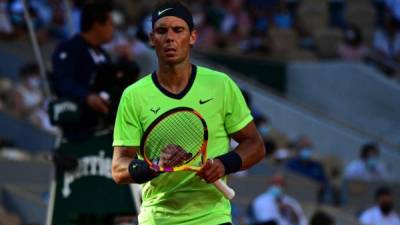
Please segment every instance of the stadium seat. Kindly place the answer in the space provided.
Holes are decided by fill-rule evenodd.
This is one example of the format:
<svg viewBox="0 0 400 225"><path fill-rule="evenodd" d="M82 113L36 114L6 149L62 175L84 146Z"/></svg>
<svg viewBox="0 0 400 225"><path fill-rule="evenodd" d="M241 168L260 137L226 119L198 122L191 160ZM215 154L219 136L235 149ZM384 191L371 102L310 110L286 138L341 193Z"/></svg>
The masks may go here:
<svg viewBox="0 0 400 225"><path fill-rule="evenodd" d="M377 189L381 186L386 186L390 188L393 192L393 197L394 195L395 202L399 202L400 198L400 183L394 182L375 182L377 181L372 182L357 180L344 180L344 189L346 197L346 203L345 201L346 208L351 209L356 213L358 213L363 210L373 205L374 203L374 194ZM399 210L400 206L399 205L395 205L396 210Z"/></svg>
<svg viewBox="0 0 400 225"><path fill-rule="evenodd" d="M366 4L362 3L363 4L358 4L352 3L354 4L349 4L347 8L346 9L345 16L348 23L353 24L359 26L362 30L368 28L372 28L374 25L375 12L373 8L370 4ZM350 2L352 1L347 1Z"/></svg>
<svg viewBox="0 0 400 225"><path fill-rule="evenodd" d="M323 3L319 2L320 3L310 4L302 4L299 8L299 13L298 11L299 19L300 23L303 29L312 33L327 26L328 16L327 9L327 5Z"/></svg>
<svg viewBox="0 0 400 225"><path fill-rule="evenodd" d="M297 49L298 41L297 35L293 30L289 29L283 29L273 28L269 30L269 34L272 41L272 53L273 57L281 59L286 59L287 53L293 50L293 49Z"/></svg>
<svg viewBox="0 0 400 225"><path fill-rule="evenodd" d="M324 58L332 58L337 56L337 48L339 44L342 39L343 34L342 33L339 29L326 28L318 30L315 34L315 41L318 49L318 53L319 57Z"/></svg>

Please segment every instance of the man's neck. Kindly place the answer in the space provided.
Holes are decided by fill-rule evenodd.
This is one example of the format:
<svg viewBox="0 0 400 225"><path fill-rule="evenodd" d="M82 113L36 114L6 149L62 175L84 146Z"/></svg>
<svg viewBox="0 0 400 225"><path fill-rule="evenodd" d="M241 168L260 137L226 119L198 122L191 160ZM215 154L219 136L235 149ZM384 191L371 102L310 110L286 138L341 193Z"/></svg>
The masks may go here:
<svg viewBox="0 0 400 225"><path fill-rule="evenodd" d="M168 90L170 92L175 94L179 94L180 93L184 90L188 83L190 79L192 68L192 66L190 62L183 62L185 63L174 65L160 65L157 72L157 78L161 86Z"/></svg>
<svg viewBox="0 0 400 225"><path fill-rule="evenodd" d="M95 33L88 31L90 32L82 32L81 35L90 45L97 47L101 45L101 44L98 40L97 35Z"/></svg>

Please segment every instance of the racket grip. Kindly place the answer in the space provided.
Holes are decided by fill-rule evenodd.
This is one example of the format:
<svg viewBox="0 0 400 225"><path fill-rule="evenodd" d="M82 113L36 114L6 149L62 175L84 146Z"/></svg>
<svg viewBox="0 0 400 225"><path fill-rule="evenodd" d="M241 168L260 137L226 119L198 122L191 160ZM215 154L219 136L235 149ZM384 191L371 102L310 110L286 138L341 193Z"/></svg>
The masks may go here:
<svg viewBox="0 0 400 225"><path fill-rule="evenodd" d="M231 188L224 182L220 179L213 183L217 189L221 191L226 198L230 200L234 198L235 194L235 191Z"/></svg>

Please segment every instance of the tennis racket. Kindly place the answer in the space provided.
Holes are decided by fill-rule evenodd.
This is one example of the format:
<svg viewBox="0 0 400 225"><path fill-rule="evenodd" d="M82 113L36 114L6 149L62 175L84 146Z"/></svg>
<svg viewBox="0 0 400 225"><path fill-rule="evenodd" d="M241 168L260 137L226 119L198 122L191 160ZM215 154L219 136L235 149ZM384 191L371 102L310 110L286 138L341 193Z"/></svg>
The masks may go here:
<svg viewBox="0 0 400 225"><path fill-rule="evenodd" d="M206 150L208 141L208 132L206 123L200 114L193 109L185 107L179 107L170 110L164 113L151 123L144 133L142 137L140 148L140 153L143 157L145 162L154 170L160 172L191 171L199 171L207 160L207 154ZM220 179L213 183L217 189L221 191L227 199L232 199L235 195L234 190L229 187ZM168 161L164 158L168 155Z"/></svg>

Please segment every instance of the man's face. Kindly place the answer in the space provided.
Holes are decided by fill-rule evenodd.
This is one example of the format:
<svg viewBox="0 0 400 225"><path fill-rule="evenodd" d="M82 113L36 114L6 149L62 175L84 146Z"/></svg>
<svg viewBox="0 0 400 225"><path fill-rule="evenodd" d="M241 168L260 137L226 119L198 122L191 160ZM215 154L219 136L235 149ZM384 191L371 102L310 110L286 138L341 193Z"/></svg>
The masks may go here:
<svg viewBox="0 0 400 225"><path fill-rule="evenodd" d="M112 20L111 13L109 13L107 20L105 24L96 23L94 24L94 28L99 38L102 43L103 44L111 41L113 37L114 27L113 21Z"/></svg>
<svg viewBox="0 0 400 225"><path fill-rule="evenodd" d="M196 35L195 31L190 32L189 28L186 22L178 17L171 16L167 16L160 19L155 23L153 31L150 35L150 43L154 46L159 60L166 63L173 64L177 64L182 62L188 58L191 47L195 43L196 39Z"/></svg>

